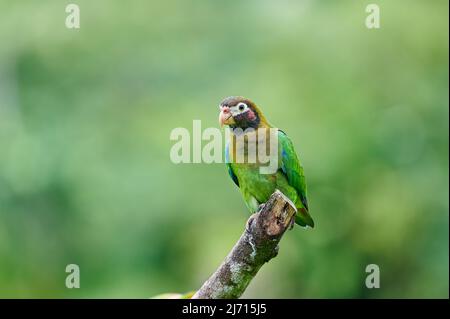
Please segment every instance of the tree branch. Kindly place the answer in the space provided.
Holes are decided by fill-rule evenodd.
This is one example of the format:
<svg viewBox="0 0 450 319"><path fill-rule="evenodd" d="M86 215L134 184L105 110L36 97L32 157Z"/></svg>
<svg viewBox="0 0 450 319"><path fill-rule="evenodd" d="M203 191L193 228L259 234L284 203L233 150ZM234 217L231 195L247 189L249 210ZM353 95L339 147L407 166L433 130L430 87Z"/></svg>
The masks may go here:
<svg viewBox="0 0 450 319"><path fill-rule="evenodd" d="M277 190L270 198L260 212L251 216L247 223L247 228L219 268L212 275L194 295L191 299L226 299L239 298L262 266L264 264L276 256L278 252L278 244L285 231L293 224L295 212L294 208L291 206L290 201L284 194Z"/></svg>

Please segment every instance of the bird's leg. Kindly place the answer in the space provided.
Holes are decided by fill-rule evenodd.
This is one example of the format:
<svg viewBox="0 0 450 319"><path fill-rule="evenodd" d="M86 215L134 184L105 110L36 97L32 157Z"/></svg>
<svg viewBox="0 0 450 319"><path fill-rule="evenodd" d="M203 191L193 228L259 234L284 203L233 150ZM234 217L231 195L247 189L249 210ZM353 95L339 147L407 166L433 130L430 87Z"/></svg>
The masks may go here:
<svg viewBox="0 0 450 319"><path fill-rule="evenodd" d="M295 217L296 215L294 214L291 219L289 225L288 229L291 230L292 230L295 224Z"/></svg>
<svg viewBox="0 0 450 319"><path fill-rule="evenodd" d="M250 233L252 224L253 224L254 220L256 217L258 213L255 213L251 215L248 220L246 224L246 232L249 233Z"/></svg>
<svg viewBox="0 0 450 319"><path fill-rule="evenodd" d="M263 203L259 205L258 210L258 211L251 215L246 224L246 232L250 233L250 228L257 214L259 214L261 212L265 205L264 203Z"/></svg>

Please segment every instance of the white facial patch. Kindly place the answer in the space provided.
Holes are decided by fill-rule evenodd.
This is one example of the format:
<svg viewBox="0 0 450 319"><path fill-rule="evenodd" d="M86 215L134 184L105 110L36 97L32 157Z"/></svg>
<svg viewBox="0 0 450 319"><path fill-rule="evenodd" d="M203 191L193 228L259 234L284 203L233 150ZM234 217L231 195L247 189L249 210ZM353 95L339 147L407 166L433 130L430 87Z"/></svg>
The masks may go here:
<svg viewBox="0 0 450 319"><path fill-rule="evenodd" d="M230 110L233 116L236 115L244 113L249 111L250 109L247 104L241 102L236 105L232 107L230 107Z"/></svg>

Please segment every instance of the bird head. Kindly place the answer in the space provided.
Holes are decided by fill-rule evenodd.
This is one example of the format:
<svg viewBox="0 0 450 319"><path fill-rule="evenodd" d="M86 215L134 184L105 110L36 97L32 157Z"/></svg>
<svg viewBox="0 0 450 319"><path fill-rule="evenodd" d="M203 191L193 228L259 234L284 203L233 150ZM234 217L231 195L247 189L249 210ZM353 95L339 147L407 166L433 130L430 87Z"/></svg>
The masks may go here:
<svg viewBox="0 0 450 319"><path fill-rule="evenodd" d="M269 126L262 113L256 105L255 103L248 99L240 96L232 96L226 98L220 103L219 108L220 109L219 122L221 126L226 125L232 128L240 128L244 130L248 128L254 128L267 127Z"/></svg>

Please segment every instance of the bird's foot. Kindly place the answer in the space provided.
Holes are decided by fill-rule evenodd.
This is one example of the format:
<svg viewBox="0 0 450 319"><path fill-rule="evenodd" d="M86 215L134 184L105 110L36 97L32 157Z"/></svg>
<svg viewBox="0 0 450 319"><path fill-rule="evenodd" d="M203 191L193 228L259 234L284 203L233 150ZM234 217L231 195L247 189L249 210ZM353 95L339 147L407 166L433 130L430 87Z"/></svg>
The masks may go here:
<svg viewBox="0 0 450 319"><path fill-rule="evenodd" d="M246 232L249 233L251 232L251 228L256 217L258 213L255 213L251 215L248 220L246 224Z"/></svg>
<svg viewBox="0 0 450 319"><path fill-rule="evenodd" d="M251 215L246 224L246 232L249 233L250 233L250 228L252 225L255 218L263 209L265 205L264 203L258 206L258 211Z"/></svg>
<svg viewBox="0 0 450 319"><path fill-rule="evenodd" d="M292 230L295 224L295 215L293 216L292 217L289 223L288 230Z"/></svg>

